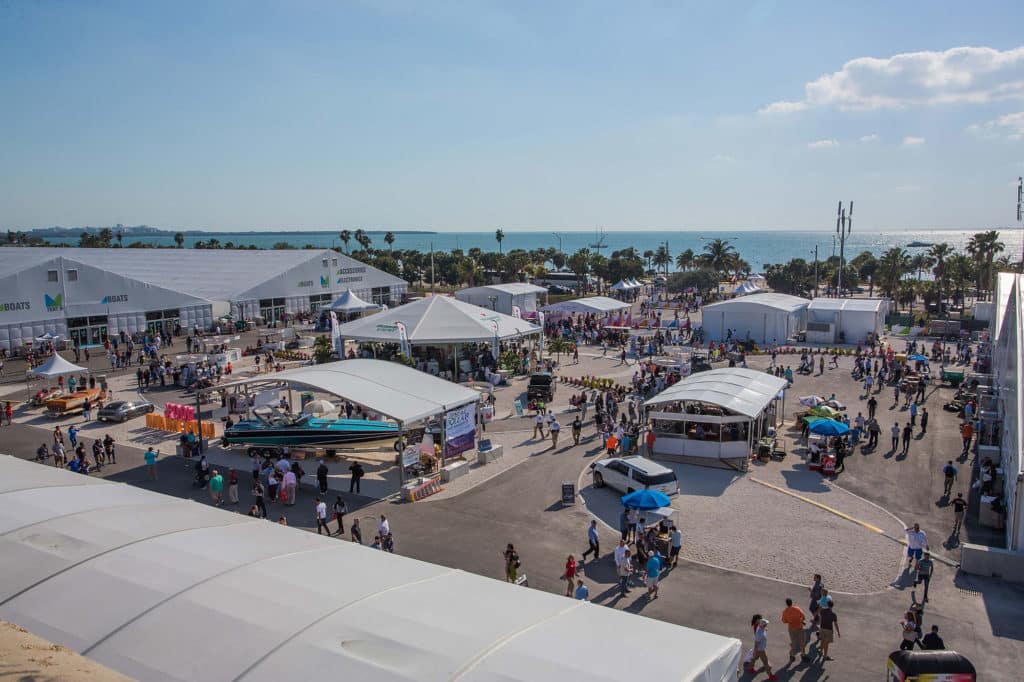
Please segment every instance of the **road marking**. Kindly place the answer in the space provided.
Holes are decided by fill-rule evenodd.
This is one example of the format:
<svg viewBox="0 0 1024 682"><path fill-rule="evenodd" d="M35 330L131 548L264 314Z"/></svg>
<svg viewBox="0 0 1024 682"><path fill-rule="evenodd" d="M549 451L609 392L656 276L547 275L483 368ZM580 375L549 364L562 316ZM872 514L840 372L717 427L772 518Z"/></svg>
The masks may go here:
<svg viewBox="0 0 1024 682"><path fill-rule="evenodd" d="M769 483L760 480L751 476L749 480L810 504L881 535L886 535L885 531L873 525L855 518L827 505L821 503L802 495Z"/></svg>

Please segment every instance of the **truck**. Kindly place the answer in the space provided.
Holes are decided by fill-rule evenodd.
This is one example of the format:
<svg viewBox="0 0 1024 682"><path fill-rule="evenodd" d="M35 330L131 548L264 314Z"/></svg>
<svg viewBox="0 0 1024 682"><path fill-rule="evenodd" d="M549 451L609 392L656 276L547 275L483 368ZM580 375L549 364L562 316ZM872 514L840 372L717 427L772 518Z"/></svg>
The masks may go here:
<svg viewBox="0 0 1024 682"><path fill-rule="evenodd" d="M552 374L548 372L542 372L531 375L528 386L527 393L528 400L539 400L546 403L552 401L554 396L556 383Z"/></svg>

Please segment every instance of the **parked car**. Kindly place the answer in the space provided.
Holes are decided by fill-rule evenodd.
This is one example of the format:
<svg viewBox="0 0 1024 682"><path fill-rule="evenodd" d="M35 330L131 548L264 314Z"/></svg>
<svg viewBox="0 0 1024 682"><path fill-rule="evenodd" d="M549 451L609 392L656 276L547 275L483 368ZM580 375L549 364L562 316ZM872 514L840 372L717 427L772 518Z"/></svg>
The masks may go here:
<svg viewBox="0 0 1024 682"><path fill-rule="evenodd" d="M546 403L552 401L555 393L556 383L551 373L545 372L533 374L530 378L527 391L527 396L529 400L541 400Z"/></svg>
<svg viewBox="0 0 1024 682"><path fill-rule="evenodd" d="M674 471L656 462L641 456L631 456L619 458L610 458L598 461L591 466L595 488L607 486L627 494L642 489L653 489L668 495L674 495L679 493L678 479Z"/></svg>
<svg viewBox="0 0 1024 682"><path fill-rule="evenodd" d="M130 419L146 414L152 413L156 410L154 404L144 400L137 400L133 401L114 401L107 404L99 409L97 417L99 421L109 421L124 422Z"/></svg>
<svg viewBox="0 0 1024 682"><path fill-rule="evenodd" d="M548 288L548 293L558 295L572 294L574 290L568 287L560 285L550 285Z"/></svg>

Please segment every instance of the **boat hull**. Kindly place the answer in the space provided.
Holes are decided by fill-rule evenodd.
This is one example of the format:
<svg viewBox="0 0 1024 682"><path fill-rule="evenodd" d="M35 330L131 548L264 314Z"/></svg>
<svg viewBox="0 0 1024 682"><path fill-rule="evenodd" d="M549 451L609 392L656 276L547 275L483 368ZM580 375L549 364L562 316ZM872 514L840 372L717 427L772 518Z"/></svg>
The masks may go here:
<svg viewBox="0 0 1024 682"><path fill-rule="evenodd" d="M354 420L341 420L334 422L325 422L307 426L277 426L255 425L250 422L243 422L226 430L222 442L226 445L248 445L306 447L321 447L342 446L357 443L373 441L397 437L399 433L397 425L384 422L378 422Z"/></svg>

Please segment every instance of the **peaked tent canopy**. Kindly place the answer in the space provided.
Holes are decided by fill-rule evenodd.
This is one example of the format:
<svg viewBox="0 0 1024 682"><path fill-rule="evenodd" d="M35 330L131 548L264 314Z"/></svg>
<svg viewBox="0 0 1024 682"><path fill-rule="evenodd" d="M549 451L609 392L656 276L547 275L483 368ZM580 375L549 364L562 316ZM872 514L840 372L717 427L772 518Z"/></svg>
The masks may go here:
<svg viewBox="0 0 1024 682"><path fill-rule="evenodd" d="M133 487L0 455L0 617L139 680L239 680L243 682L318 679L329 669L331 678L366 681L530 680L537 682L572 679L622 680L636 676L635 661L618 650L644 651L644 675L657 680L734 681L742 652L739 640L615 610L348 543ZM592 646L609 632L615 632L619 648ZM267 602L267 585L288 598Z"/></svg>
<svg viewBox="0 0 1024 682"><path fill-rule="evenodd" d="M479 400L479 392L397 363L378 360L352 359L338 362L295 368L268 375L264 375L222 386L226 388L259 382L278 381L322 391L347 399L404 424L416 422Z"/></svg>
<svg viewBox="0 0 1024 682"><path fill-rule="evenodd" d="M47 378L79 373L89 373L88 369L74 364L66 360L56 352L51 358L41 365L29 370L30 374Z"/></svg>
<svg viewBox="0 0 1024 682"><path fill-rule="evenodd" d="M541 309L545 312L584 313L606 314L626 309L631 307L630 303L602 296L594 296L566 301L549 305Z"/></svg>
<svg viewBox="0 0 1024 682"><path fill-rule="evenodd" d="M624 280L619 281L610 287L612 290L621 291L628 290L633 288L631 284Z"/></svg>
<svg viewBox="0 0 1024 682"><path fill-rule="evenodd" d="M678 382L647 401L645 406L654 406L679 401L696 401L720 406L732 412L751 418L757 417L788 384L786 379L772 376L755 370L739 368L721 368L692 375Z"/></svg>
<svg viewBox="0 0 1024 682"><path fill-rule="evenodd" d="M414 345L453 344L493 341L496 336L500 339L504 339L540 333L540 329L527 321L443 296L433 296L393 308L379 314L340 325L339 330L342 338L360 341L399 342L399 336L395 324L404 323L409 343Z"/></svg>
<svg viewBox="0 0 1024 682"><path fill-rule="evenodd" d="M355 294L350 289L346 289L330 306L331 311L348 314L353 314L371 311L380 309L381 305L366 302Z"/></svg>

